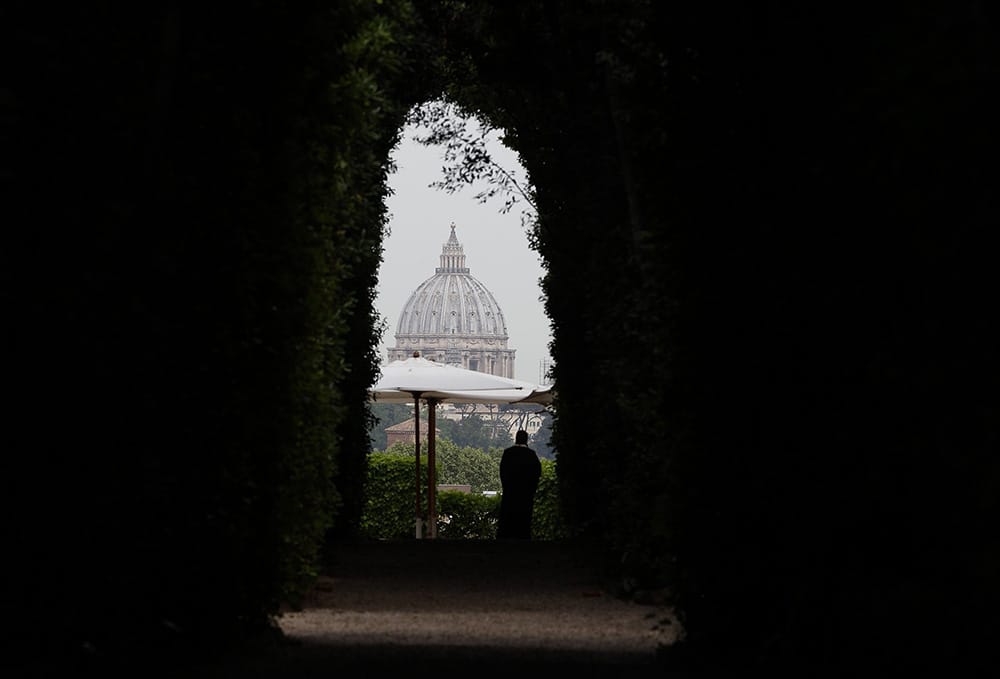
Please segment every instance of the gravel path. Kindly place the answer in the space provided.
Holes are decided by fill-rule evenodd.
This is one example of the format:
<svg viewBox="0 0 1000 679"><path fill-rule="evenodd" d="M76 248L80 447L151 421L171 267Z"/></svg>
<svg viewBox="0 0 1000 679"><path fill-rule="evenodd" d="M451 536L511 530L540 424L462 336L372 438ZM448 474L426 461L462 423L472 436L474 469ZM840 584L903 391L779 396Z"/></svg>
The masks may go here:
<svg viewBox="0 0 1000 679"><path fill-rule="evenodd" d="M572 669L576 676L657 676L656 649L674 642L679 627L667 604L641 604L616 598L604 589L592 560L578 548L552 542L414 540L344 546L299 610L285 612L278 622L291 644L277 653L244 658L204 676L385 676L419 669L498 676L521 670Z"/></svg>

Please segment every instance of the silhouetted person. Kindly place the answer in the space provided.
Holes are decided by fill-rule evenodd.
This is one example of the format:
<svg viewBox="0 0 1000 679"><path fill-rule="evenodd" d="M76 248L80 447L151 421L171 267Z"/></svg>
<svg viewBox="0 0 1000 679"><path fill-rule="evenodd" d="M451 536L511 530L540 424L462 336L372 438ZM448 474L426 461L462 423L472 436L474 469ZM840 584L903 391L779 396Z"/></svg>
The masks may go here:
<svg viewBox="0 0 1000 679"><path fill-rule="evenodd" d="M517 430L515 437L515 444L505 449L500 462L500 475L502 488L499 520L497 534L497 539L530 539L534 499L541 473L541 464L534 450L527 446L528 434L523 430Z"/></svg>

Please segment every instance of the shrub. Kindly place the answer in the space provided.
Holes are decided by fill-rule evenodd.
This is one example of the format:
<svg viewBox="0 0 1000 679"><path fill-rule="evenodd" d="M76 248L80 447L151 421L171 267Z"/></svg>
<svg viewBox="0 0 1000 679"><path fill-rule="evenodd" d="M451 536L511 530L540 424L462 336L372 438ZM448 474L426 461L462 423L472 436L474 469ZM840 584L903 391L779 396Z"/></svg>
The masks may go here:
<svg viewBox="0 0 1000 679"><path fill-rule="evenodd" d="M360 536L372 539L406 539L414 534L415 463L411 452L409 456L393 453L373 453L369 455L368 473L365 491L365 507L361 520ZM426 488L427 459L421 455L421 487ZM421 503L421 514L426 515L427 499L422 492Z"/></svg>
<svg viewBox="0 0 1000 679"><path fill-rule="evenodd" d="M493 496L455 491L442 491L437 496L437 533L439 538L450 539L495 539L496 529L499 513L499 495Z"/></svg>
<svg viewBox="0 0 1000 679"><path fill-rule="evenodd" d="M532 538L539 540L554 540L569 537L570 534L560 510L558 491L558 480L556 474L556 464L553 460L541 459L542 472L536 496L532 521Z"/></svg>
<svg viewBox="0 0 1000 679"><path fill-rule="evenodd" d="M414 484L415 474L412 444L398 444L385 453L371 453L369 457L365 510L361 523L362 536L371 539L407 539L414 533ZM495 539L499 513L500 495L487 496L474 492L442 491L437 494L437 536L444 539ZM534 540L552 540L570 537L559 507L558 488L555 461L541 459L542 473L536 497L532 528ZM426 458L422 456L421 514L427 516L426 477Z"/></svg>

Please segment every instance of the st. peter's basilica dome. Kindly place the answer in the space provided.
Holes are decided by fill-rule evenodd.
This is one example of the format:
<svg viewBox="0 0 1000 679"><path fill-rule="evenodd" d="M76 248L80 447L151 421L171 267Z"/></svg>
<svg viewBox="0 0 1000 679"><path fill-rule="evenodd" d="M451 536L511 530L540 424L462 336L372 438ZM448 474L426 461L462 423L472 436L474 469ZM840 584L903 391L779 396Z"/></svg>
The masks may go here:
<svg viewBox="0 0 1000 679"><path fill-rule="evenodd" d="M460 366L467 369L513 378L515 349L507 349L508 334L504 315L492 293L466 267L464 251L456 236L454 223L449 238L443 246L439 265L433 275L416 288L401 311L395 337L397 346L388 350L389 361L405 359L417 351L426 358Z"/></svg>

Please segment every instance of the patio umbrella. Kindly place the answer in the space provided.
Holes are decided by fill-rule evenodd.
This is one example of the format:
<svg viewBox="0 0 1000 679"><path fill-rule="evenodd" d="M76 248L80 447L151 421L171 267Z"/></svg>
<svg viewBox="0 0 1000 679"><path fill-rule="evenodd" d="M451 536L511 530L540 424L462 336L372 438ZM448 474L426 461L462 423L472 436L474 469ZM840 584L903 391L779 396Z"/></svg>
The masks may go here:
<svg viewBox="0 0 1000 679"><path fill-rule="evenodd" d="M390 402L412 401L412 394L417 393L423 398L446 398L453 393L472 394L490 391L501 391L527 395L531 392L525 390L528 383L432 361L416 355L404 360L393 361L381 368L381 376L371 390L372 398L377 401Z"/></svg>
<svg viewBox="0 0 1000 679"><path fill-rule="evenodd" d="M381 376L368 393L374 401L393 403L414 402L415 434L416 490L415 532L417 540L422 537L422 527L420 493L420 436L419 405L421 398L428 403L428 485L429 533L432 538L436 535L435 435L436 405L444 401L459 403L537 403L548 406L552 401L551 387L539 387L530 383L465 369L424 359L416 352L409 359L393 361L381 368Z"/></svg>
<svg viewBox="0 0 1000 679"><path fill-rule="evenodd" d="M455 403L500 403L504 404L525 403L531 403L546 406L553 404L555 394L552 385L542 386L512 379L518 386L512 389L481 390L477 391L453 390L443 392L440 400Z"/></svg>

